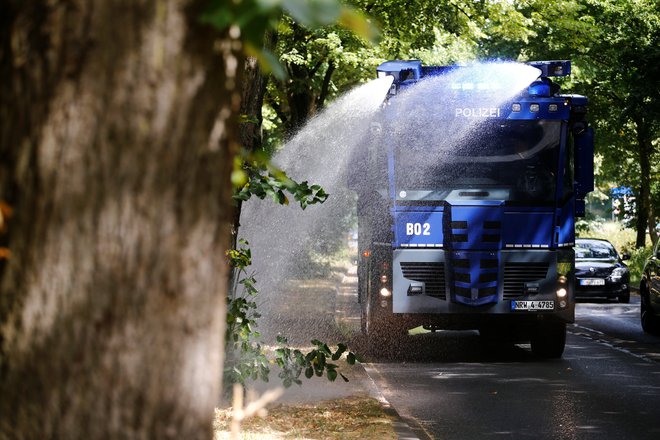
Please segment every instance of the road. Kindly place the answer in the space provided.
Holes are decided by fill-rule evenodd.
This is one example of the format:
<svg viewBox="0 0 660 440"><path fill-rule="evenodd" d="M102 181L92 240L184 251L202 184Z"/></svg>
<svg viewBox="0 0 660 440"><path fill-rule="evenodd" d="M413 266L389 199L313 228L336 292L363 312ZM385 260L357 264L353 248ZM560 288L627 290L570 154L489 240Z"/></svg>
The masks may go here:
<svg viewBox="0 0 660 440"><path fill-rule="evenodd" d="M643 333L639 324L639 296L633 296L629 305L609 303L579 303L576 312L576 324L570 327L564 357L559 360L544 361L533 357L527 345L512 345L496 347L482 345L477 332L444 332L410 337L394 361L368 363L365 368L385 397L421 438L440 439L528 438L547 439L660 439L660 339Z"/></svg>

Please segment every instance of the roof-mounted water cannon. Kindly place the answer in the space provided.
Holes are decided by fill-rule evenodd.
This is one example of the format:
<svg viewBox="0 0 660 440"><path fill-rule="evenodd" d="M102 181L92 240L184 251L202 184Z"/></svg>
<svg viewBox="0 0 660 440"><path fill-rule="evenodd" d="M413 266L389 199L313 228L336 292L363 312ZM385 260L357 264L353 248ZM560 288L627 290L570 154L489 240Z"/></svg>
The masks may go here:
<svg viewBox="0 0 660 440"><path fill-rule="evenodd" d="M378 76L379 78L387 75L394 76L394 82L399 83L408 80L419 80L422 75L422 63L418 60L394 60L392 61L388 61L383 63L377 67Z"/></svg>
<svg viewBox="0 0 660 440"><path fill-rule="evenodd" d="M554 61L536 61L525 63L540 70L542 77L561 77L570 75L571 71L571 60L556 60Z"/></svg>
<svg viewBox="0 0 660 440"><path fill-rule="evenodd" d="M559 86L551 81L548 77L558 77L570 75L571 69L571 64L570 60L563 60L559 61L536 61L525 63L540 70L540 78L532 83L528 88L528 93L530 97L551 97L559 92Z"/></svg>
<svg viewBox="0 0 660 440"><path fill-rule="evenodd" d="M393 77L393 82L389 92L390 95L395 95L398 89L398 86L403 82L412 80L413 81L419 80L422 76L422 63L418 60L395 60L385 62L377 67L377 74L379 78L384 77L389 75Z"/></svg>

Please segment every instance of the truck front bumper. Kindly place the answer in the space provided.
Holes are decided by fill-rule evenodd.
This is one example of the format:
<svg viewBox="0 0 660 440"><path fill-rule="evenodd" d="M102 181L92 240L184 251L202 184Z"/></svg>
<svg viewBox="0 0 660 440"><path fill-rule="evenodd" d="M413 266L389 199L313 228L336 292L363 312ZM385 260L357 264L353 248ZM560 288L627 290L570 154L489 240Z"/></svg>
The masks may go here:
<svg viewBox="0 0 660 440"><path fill-rule="evenodd" d="M517 315L513 320L528 320L546 317L572 323L574 319L573 265L567 273L558 273L557 251L536 249L488 251L447 251L440 249L396 249L393 256L392 312L414 320L431 320L442 317L446 321L464 322L474 320L487 320L488 315L510 316ZM564 287L564 296L558 295L558 290ZM559 272L566 272L565 263ZM563 285L559 280L562 275Z"/></svg>

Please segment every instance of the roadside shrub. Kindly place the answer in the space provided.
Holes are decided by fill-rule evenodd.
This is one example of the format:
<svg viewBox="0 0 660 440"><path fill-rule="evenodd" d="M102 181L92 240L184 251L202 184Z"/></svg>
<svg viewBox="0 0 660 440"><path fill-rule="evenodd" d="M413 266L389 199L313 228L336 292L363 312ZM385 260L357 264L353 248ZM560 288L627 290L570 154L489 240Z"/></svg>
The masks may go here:
<svg viewBox="0 0 660 440"><path fill-rule="evenodd" d="M652 246L646 246L646 247L633 250L629 252L631 256L630 260L626 262L630 270L630 284L633 286L638 287L641 279L641 275L643 270L644 264L650 256L652 252Z"/></svg>

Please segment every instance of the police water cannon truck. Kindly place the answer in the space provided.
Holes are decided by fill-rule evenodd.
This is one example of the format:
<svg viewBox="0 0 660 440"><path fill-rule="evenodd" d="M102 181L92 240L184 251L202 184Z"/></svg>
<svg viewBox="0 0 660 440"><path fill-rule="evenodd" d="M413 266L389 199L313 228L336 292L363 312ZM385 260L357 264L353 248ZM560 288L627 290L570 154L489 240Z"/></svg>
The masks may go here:
<svg viewBox="0 0 660 440"><path fill-rule="evenodd" d="M548 358L561 357L565 347L566 324L574 321L574 267L575 217L584 216L586 194L593 190L593 132L586 119L587 97L562 93L552 78L570 75L570 61L546 61L525 63L524 69L535 69L531 79L508 95L501 90L502 69L488 70L470 83L462 73L470 67L423 66L419 61L387 61L378 67L378 77L391 77L392 84L382 109L382 119L372 124L368 145L353 159L354 171L348 185L358 194L358 278L362 331L382 344L399 343L411 328L422 326L431 331L442 329L477 329L484 337L531 343L533 354Z"/></svg>

